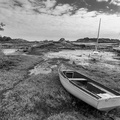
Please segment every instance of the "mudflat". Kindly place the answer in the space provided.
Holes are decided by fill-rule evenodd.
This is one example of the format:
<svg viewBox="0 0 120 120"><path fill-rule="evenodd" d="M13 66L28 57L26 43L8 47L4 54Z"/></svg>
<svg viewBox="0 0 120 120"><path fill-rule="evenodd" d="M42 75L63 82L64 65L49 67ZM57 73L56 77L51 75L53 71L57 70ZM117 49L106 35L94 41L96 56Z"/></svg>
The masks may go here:
<svg viewBox="0 0 120 120"><path fill-rule="evenodd" d="M62 50L58 52L54 51L50 52L46 52L42 50L42 54L32 54L32 55L28 53L24 54L19 52L19 54L15 54L11 53L6 55L7 59L0 65L0 94L1 92L0 101L0 119L3 120L61 120L109 120L113 119L118 120L120 119L120 109L119 107L106 113L107 112L101 112L90 106L79 99L76 98L67 92L63 87L60 82L58 74L58 66L60 62L69 62L74 61L74 67L80 71L84 73L95 80L109 87L110 88L120 92L120 62L117 55L117 59L116 60L116 53L112 52L105 52L101 53L102 55L102 59L98 61L91 60L88 55L93 51L89 50Z"/></svg>

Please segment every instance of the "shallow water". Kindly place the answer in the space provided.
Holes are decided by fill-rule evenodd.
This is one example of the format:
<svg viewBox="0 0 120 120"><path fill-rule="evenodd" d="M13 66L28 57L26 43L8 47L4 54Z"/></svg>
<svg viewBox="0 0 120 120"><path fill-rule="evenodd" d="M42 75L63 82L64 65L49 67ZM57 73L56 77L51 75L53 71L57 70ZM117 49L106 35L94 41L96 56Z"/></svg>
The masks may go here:
<svg viewBox="0 0 120 120"><path fill-rule="evenodd" d="M51 52L45 55L46 57L51 58L63 58L70 59L70 60L75 62L77 64L84 66L88 66L92 64L93 63L90 63L91 58L90 55L94 53L93 52L92 50L62 50L64 51L56 52ZM116 69L116 67L119 71L120 70L120 66L116 65L119 64L119 60L114 59L115 55L114 53L110 52L99 52L99 56L101 56L101 58L96 64L100 67L102 66L103 67L111 69Z"/></svg>
<svg viewBox="0 0 120 120"><path fill-rule="evenodd" d="M62 50L64 51L56 52L51 52L45 55L50 58L55 58L53 57L57 58L61 58L60 57L73 60L80 60L81 61L90 59L90 55L94 53L93 52L92 50ZM115 54L111 52L100 52L99 55L103 57L100 57L105 60L116 61L113 57L115 56Z"/></svg>
<svg viewBox="0 0 120 120"><path fill-rule="evenodd" d="M2 49L3 53L6 55L22 55L33 56L31 55L27 55L27 54L23 52L19 52L18 49Z"/></svg>
<svg viewBox="0 0 120 120"><path fill-rule="evenodd" d="M9 55L14 53L18 50L16 49L2 49L2 50L5 55Z"/></svg>
<svg viewBox="0 0 120 120"><path fill-rule="evenodd" d="M53 69L57 67L57 65L52 65L46 62L42 62L44 63L38 64L35 66L34 67L34 68L29 71L31 73L28 75L32 75L43 74L47 74L51 73Z"/></svg>
<svg viewBox="0 0 120 120"><path fill-rule="evenodd" d="M33 74L35 75L40 74L46 74L51 73L51 69L49 68L42 68L39 66L40 67L36 67L28 72L30 72L29 76L30 75L34 75Z"/></svg>

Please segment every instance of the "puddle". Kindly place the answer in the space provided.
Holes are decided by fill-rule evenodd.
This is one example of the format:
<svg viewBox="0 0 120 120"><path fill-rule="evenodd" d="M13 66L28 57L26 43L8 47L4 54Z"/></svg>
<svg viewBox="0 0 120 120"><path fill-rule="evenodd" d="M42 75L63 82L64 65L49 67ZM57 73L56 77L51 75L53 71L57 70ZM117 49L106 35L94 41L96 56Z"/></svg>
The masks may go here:
<svg viewBox="0 0 120 120"><path fill-rule="evenodd" d="M2 51L5 55L9 55L13 54L18 50L16 49L2 49Z"/></svg>
<svg viewBox="0 0 120 120"><path fill-rule="evenodd" d="M51 73L51 69L47 68L43 68L37 67L39 68L35 68L31 70L30 69L30 74L28 75L32 75L35 74L33 75L42 74L47 74Z"/></svg>
<svg viewBox="0 0 120 120"><path fill-rule="evenodd" d="M2 49L2 52L6 55L21 55L30 56L34 56L32 55L27 55L27 54L23 52L19 52L18 49Z"/></svg>
<svg viewBox="0 0 120 120"><path fill-rule="evenodd" d="M45 63L39 64L34 67L34 68L29 71L31 73L28 75L32 75L43 74L47 74L51 73L53 69L57 67L57 65L51 65L46 62Z"/></svg>
<svg viewBox="0 0 120 120"><path fill-rule="evenodd" d="M92 50L62 50L64 51L56 52L51 52L46 55L46 56L50 58L55 58L53 57L58 58L63 57L64 58L76 60L81 60L79 61L83 60L87 59L86 60L90 59L90 54L94 53L93 52ZM114 57L112 56L116 56L112 53L110 52L100 52L99 55L102 56L103 59L106 60L116 60L112 58Z"/></svg>
<svg viewBox="0 0 120 120"><path fill-rule="evenodd" d="M93 52L92 50L62 50L64 51L56 52L51 52L47 54L46 53L46 57L51 58L63 58L70 59L70 60L75 62L77 64L84 66L89 66L90 64L92 65L90 62L90 54L94 53ZM101 56L101 60L96 63L98 66L99 67L103 67L111 69L111 70L116 69L116 66L118 70L120 70L120 66L118 65L117 67L117 64L119 64L119 60L115 59L114 58L115 54L111 52L100 52L99 55ZM111 64L112 62L112 66Z"/></svg>

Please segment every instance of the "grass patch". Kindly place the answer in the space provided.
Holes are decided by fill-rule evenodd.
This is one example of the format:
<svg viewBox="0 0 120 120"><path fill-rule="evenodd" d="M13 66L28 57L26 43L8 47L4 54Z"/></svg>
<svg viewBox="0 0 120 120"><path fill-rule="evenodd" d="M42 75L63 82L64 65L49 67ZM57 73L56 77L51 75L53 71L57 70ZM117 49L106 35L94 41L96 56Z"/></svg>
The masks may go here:
<svg viewBox="0 0 120 120"><path fill-rule="evenodd" d="M19 85L19 82L25 80L28 76L28 70L36 64L41 61L40 57L39 59L36 57L27 56L23 56L17 55L19 56L8 56L8 59L2 63L2 65L0 71L0 93L2 94L8 90L14 88L14 85L15 87L18 83Z"/></svg>
<svg viewBox="0 0 120 120"><path fill-rule="evenodd" d="M28 70L32 68L35 65L41 62L45 64L48 62L51 66L56 64L57 66L58 62L64 61L69 62L67 61L69 60L56 58L45 61L40 57L28 56L9 56L9 61L12 61L13 64L9 65L9 69L1 69L0 72L0 82L1 88L0 93L1 91L0 102L0 120L32 120L110 120L110 115L120 118L120 113L119 115L120 108L115 109L109 112L107 116L104 115L104 113L99 111L68 93L63 87L60 82L57 70L58 69L57 67L53 68L52 72L48 74L43 74L33 75L28 77L27 74L28 74ZM91 72L94 72L95 76L90 76L100 80L100 75L104 75L104 80L110 78L108 73L104 72L99 72L102 73L98 75L99 71L92 71L82 68L78 68L80 69L85 73L89 75L94 74ZM119 84L119 82L116 77L116 80ZM91 68L91 70L94 70L94 68Z"/></svg>
<svg viewBox="0 0 120 120"><path fill-rule="evenodd" d="M72 99L70 95L62 88L60 83L59 80L58 75L54 74L49 74L48 76L40 75L33 76L25 81L21 82L15 89L10 91L3 95L5 96L1 103L2 107L7 114L10 114L10 116L16 117L16 112L22 113L21 114L22 117L23 115L25 119L26 114L30 114L41 117L41 119L45 118L47 118L45 117L54 112L55 113L62 110L67 107L70 107L70 104Z"/></svg>
<svg viewBox="0 0 120 120"><path fill-rule="evenodd" d="M32 76L28 78L27 79L16 86L15 89L9 91L4 94L4 98L1 103L2 108L1 106L3 112L5 113L0 115L4 117L8 116L9 120L15 119L19 119L42 120L99 120L103 119L104 120L109 119L109 116L104 116L104 114L80 100L74 97L65 90L61 84L59 80L58 74L56 70L52 71L54 72L48 74L48 75L41 74ZM113 115L119 116L119 114L116 114L113 110L110 114L115 114ZM119 109L116 110L119 111ZM5 119L0 119L3 120Z"/></svg>
<svg viewBox="0 0 120 120"><path fill-rule="evenodd" d="M68 112L66 112L53 115L47 118L47 120L100 120L97 118L92 117L94 116L89 116L89 118L84 116L85 115L80 114L80 112L72 111Z"/></svg>

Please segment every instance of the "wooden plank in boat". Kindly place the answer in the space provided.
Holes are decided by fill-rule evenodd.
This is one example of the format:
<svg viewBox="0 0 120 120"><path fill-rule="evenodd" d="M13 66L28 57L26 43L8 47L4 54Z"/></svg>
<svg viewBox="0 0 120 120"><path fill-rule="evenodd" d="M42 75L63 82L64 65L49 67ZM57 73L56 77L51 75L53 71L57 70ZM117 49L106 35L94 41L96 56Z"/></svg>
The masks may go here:
<svg viewBox="0 0 120 120"><path fill-rule="evenodd" d="M93 93L89 91L82 86L80 86L73 81L70 81L70 83L71 83L77 87L85 92L90 95L96 98L96 99L100 99L101 97L96 94Z"/></svg>
<svg viewBox="0 0 120 120"><path fill-rule="evenodd" d="M78 80L83 81L87 81L87 79L83 78L69 78L69 80L77 80L80 81Z"/></svg>
<svg viewBox="0 0 120 120"><path fill-rule="evenodd" d="M100 94L102 93L98 94L96 94L102 98L106 98L104 99L109 98L115 97L110 95L111 94L106 93Z"/></svg>

